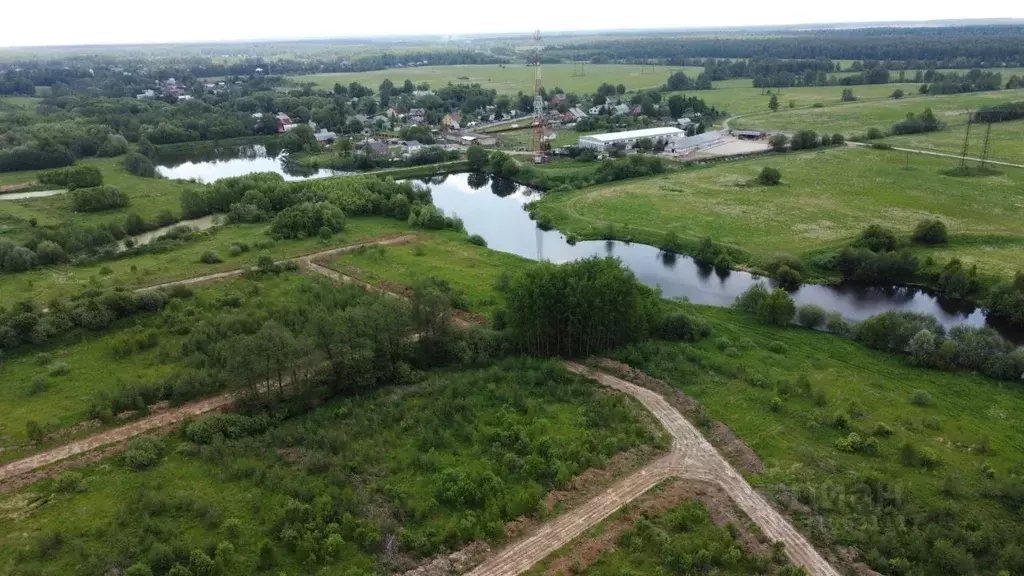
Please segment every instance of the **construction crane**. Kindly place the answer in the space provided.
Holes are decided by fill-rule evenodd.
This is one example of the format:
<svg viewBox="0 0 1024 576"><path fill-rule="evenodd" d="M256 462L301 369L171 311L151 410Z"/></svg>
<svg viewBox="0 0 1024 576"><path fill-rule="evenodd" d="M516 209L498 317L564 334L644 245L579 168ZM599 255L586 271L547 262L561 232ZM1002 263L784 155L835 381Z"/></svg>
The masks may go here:
<svg viewBox="0 0 1024 576"><path fill-rule="evenodd" d="M533 109L534 114L532 148L535 163L541 163L545 161L545 135L544 102L541 94L543 89L541 58L542 47L540 30L536 30L533 36L535 44L535 91Z"/></svg>

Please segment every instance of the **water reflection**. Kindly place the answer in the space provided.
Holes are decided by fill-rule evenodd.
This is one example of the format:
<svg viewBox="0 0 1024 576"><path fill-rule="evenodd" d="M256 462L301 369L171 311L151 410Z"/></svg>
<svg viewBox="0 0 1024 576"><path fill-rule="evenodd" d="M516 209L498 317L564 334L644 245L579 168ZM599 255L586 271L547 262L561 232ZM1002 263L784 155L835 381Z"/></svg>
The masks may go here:
<svg viewBox="0 0 1024 576"><path fill-rule="evenodd" d="M462 219L469 233L483 236L491 249L512 253L531 259L541 259L559 263L596 255L617 257L645 284L658 287L666 298L684 297L697 304L727 306L754 283L764 282L773 287L772 282L742 271L719 270L699 265L689 257L666 253L652 246L616 241L587 241L570 244L558 230L540 230L524 209L524 205L537 197L538 191L513 184L511 191L498 179L491 179L491 190L487 190L480 176L469 174L452 175L442 184L432 186L433 202L448 214L455 213ZM967 302L937 297L923 290L899 286L882 287L805 285L790 293L798 305L815 304L856 321L890 310L904 310L934 315L946 328L962 324L981 326L986 324L985 312ZM990 322L992 327L1014 340L1021 335Z"/></svg>
<svg viewBox="0 0 1024 576"><path fill-rule="evenodd" d="M287 156L279 148L268 143L233 147L202 147L174 154L161 155L157 160L157 171L160 175L170 179L196 180L205 183L211 183L223 178L241 176L258 172L273 172L281 175L287 181L293 181L344 175L349 173L334 170L306 168L286 161Z"/></svg>

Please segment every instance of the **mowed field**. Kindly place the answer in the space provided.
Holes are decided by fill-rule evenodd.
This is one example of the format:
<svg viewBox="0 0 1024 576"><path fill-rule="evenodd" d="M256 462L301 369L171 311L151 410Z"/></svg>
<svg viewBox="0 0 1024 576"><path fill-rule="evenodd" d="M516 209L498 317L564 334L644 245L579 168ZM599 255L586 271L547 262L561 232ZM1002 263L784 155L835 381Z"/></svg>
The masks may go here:
<svg viewBox="0 0 1024 576"><path fill-rule="evenodd" d="M790 100L796 109L809 108L817 104L828 107L842 104L841 97L844 86L803 87L766 90L752 87L752 80L746 78L715 82L712 90L685 92L689 96L696 96L703 99L709 104L732 115L741 115L770 112L768 106L772 92L779 96L780 108L778 113L789 110ZM883 84L852 87L856 96L864 100L884 100L889 98L895 89L902 89L910 98L917 97L918 84ZM671 93L662 96L666 99Z"/></svg>
<svg viewBox="0 0 1024 576"><path fill-rule="evenodd" d="M8 114L20 112L32 115L37 115L37 107L40 102L38 98L19 96L0 96L0 117Z"/></svg>
<svg viewBox="0 0 1024 576"><path fill-rule="evenodd" d="M685 241L694 242L708 236L749 253L753 261L763 261L782 251L804 257L846 246L867 225L878 223L908 234L921 219L936 217L946 222L953 236L950 245L941 252L977 264L985 272L1010 276L1023 266L1024 230L1020 225L1020 215L1024 209L1024 170L1008 169L1001 175L982 178L953 178L939 172L954 167L956 160L910 154L908 170L904 166L908 156L899 152L841 148L822 151L771 156L676 172L667 175L549 195L538 201L534 209L537 217L584 238L600 238L612 223L619 236L630 235L635 240L658 246L668 231L675 231ZM776 187L748 185L765 165L781 170L782 184Z"/></svg>
<svg viewBox="0 0 1024 576"><path fill-rule="evenodd" d="M849 136L865 133L867 129L874 127L886 131L895 123L905 118L908 113L920 113L926 108L931 108L938 118L953 128L967 124L968 112L1003 103L1024 100L1024 90L1001 90L997 91L955 95L917 96L896 100L889 98L878 100L867 100L828 106L820 108L800 108L791 110L786 107L786 93L779 97L784 102L779 111L774 113L767 111L767 99L764 112L739 118L729 123L731 127L770 130L791 131L810 129L820 132L839 132ZM853 87L854 93L857 97L866 96L866 87ZM836 88L834 98L839 99L842 89ZM884 85L890 94L895 85Z"/></svg>
<svg viewBox="0 0 1024 576"><path fill-rule="evenodd" d="M887 138L884 142L896 146L958 155L962 153L965 137L968 141L968 156L978 158L983 155L986 136L986 124L973 124L968 132L965 113L963 118L958 118L956 123L950 121L946 129L938 132L900 136ZM1024 165L1024 119L1012 122L994 123L988 136L989 142L988 159Z"/></svg>
<svg viewBox="0 0 1024 576"><path fill-rule="evenodd" d="M497 64L403 68L364 72L295 76L290 79L299 82L313 82L320 88L331 90L336 82L346 86L352 82L358 82L376 90L386 78L400 86L407 78L415 83L428 82L433 90L451 83L478 83L487 88L495 89L498 93L514 95L520 91L532 93L534 89L534 67L521 64L512 64L501 66ZM640 65L602 65L586 64L584 76L575 76L573 64L543 65L543 84L549 91L559 87L567 92L594 93L601 83L623 84L630 90L661 87L673 72L682 70L692 77L701 72L702 68L666 67L648 67L643 74Z"/></svg>

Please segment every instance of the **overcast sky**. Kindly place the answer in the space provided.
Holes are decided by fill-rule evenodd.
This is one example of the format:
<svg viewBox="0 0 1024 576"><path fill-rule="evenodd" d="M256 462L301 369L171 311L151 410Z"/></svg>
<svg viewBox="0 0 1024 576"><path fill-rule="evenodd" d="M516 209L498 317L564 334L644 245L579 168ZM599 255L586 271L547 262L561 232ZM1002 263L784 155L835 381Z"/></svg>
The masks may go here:
<svg viewBox="0 0 1024 576"><path fill-rule="evenodd" d="M979 3L944 0L859 0L851 2L824 0L741 0L728 2L688 3L675 0L648 0L633 3L613 0L557 3L490 2L475 0L443 0L436 2L405 0L364 1L356 0L302 0L291 2L260 0L171 0L156 2L141 0L50 0L38 3L24 0L1 0L0 5L0 46L27 46L187 42L398 35L451 35L502 32L529 32L535 29L590 30L633 28L710 27L814 23L982 18L1024 18L1024 0L985 0Z"/></svg>

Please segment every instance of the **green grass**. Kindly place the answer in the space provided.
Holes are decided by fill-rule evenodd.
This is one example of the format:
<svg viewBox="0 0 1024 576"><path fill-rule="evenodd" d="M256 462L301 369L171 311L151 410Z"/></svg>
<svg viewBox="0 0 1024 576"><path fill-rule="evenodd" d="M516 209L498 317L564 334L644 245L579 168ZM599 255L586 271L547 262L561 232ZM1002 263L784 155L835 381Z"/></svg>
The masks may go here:
<svg viewBox="0 0 1024 576"><path fill-rule="evenodd" d="M95 166L101 170L105 185L117 187L129 195L130 204L122 209L84 214L73 213L70 197L66 194L18 201L0 201L0 233L8 234L19 240L27 235L31 229L30 219L35 218L39 227L69 225L95 225L113 221L123 223L129 214L137 213L147 221L154 221L159 213L168 210L181 217L180 192L195 185L186 182L152 178L143 178L127 173L121 166L122 158L84 159L80 164ZM0 174L0 185L35 182L38 170Z"/></svg>
<svg viewBox="0 0 1024 576"><path fill-rule="evenodd" d="M360 217L347 220L345 231L326 242L316 238L278 241L265 250L252 250L237 257L230 257L230 249L233 244L245 243L253 246L258 242L269 240L266 224L245 224L224 226L211 229L208 236L180 245L165 253L140 255L83 266L65 265L38 269L24 273L0 275L0 306L9 306L19 301L28 299L44 302L54 298L76 294L86 289L109 287L139 288L206 274L254 266L259 256L266 254L276 259L289 258L359 241L411 231L405 223L388 218ZM219 264L201 264L199 258L207 250L214 250L225 260Z"/></svg>
<svg viewBox="0 0 1024 576"><path fill-rule="evenodd" d="M765 112L730 121L730 127L768 130L791 131L807 129L831 133L839 132L849 136L864 134L869 128L875 127L885 132L895 123L905 118L908 113L920 113L929 106L938 118L949 125L950 130L966 123L968 111L1007 102L1024 100L1024 90L1002 90L997 91L955 95L917 96L896 100L890 99L859 101L821 108L800 108L792 110L786 108L787 99L785 93L780 97L782 108L774 113L767 111L767 99L764 106ZM852 87L856 96L863 96L863 87ZM841 92L841 88L834 87L836 99ZM892 91L894 85L881 85Z"/></svg>
<svg viewBox="0 0 1024 576"><path fill-rule="evenodd" d="M687 92L687 96L696 96L703 99L709 104L732 115L767 113L770 96L767 89L753 88L751 79L734 79L714 83L712 90ZM823 86L774 89L770 91L778 94L780 106L778 114L788 110L791 99L797 109L809 108L818 102L827 107L840 105L843 86ZM866 100L884 100L889 98L894 90L901 89L912 99L917 96L918 84L886 84L850 87L859 98ZM744 120L737 120L729 125L735 128L744 124ZM759 124L754 128L762 128Z"/></svg>
<svg viewBox="0 0 1024 576"><path fill-rule="evenodd" d="M986 132L986 124L972 124L968 138L966 120L959 118L950 122L947 129L937 132L884 138L883 142L899 147L932 151L957 155L962 154L965 136L968 140L968 157L979 158L983 155ZM989 140L988 159L1024 165L1024 120L1010 122L996 123L992 124Z"/></svg>
<svg viewBox="0 0 1024 576"><path fill-rule="evenodd" d="M346 86L352 82L360 82L376 91L384 79L389 79L396 85L400 87L407 78L414 83L428 82L434 91L450 83L480 83L484 88L495 89L499 94L533 93L535 71L533 67L522 64L510 64L504 67L496 65L470 65L408 68L366 72L296 76L290 78L298 82L313 82L320 88L331 90L336 82ZM594 93L603 81L614 85L621 83L629 90L656 88L664 84L671 73L682 69L693 77L703 70L696 68L656 67L654 72L641 73L641 65L586 65L586 76L573 76L573 64L543 65L544 86L550 91L557 87L567 92L584 93Z"/></svg>
<svg viewBox="0 0 1024 576"><path fill-rule="evenodd" d="M882 556L905 556L921 569L936 532L925 538L926 516L945 510L954 517L943 521L943 526L964 526L973 521L983 526L1003 526L1011 539L1020 532L1021 518L1011 502L1004 508L996 498L984 496L1018 469L1024 438L1021 433L1024 393L1018 386L1009 387L971 374L954 374L913 368L894 356L867 350L852 342L806 329L764 327L745 315L728 309L690 308L713 325L713 337L693 345L664 343L640 346L619 354L618 358L661 378L705 404L711 417L728 425L758 453L769 471L751 481L778 497L787 491L808 495L804 502L826 518L827 531L814 527L814 514L796 507L791 511L814 541L856 546L866 555L874 548L896 550ZM878 423L885 423L892 431L891 437L879 437L880 451L874 456L840 451L835 444L852 431L869 438ZM932 451L943 462L937 470L911 468L901 464L897 453L905 442ZM874 490L899 497L896 509L885 510L864 497L863 484L872 477L881 482ZM927 407L909 402L916 390L925 390L933 400ZM834 414L841 412L849 416L850 428L841 430L831 423ZM908 518L910 533L892 527L892 514ZM941 493L949 475L955 475L958 491L953 495ZM783 399L781 411L772 411L769 403L775 395ZM996 480L988 480L981 472L983 465L993 468ZM989 567L970 569L969 573L996 573ZM923 573L949 573L953 570L931 567ZM768 350L778 342L785 347L779 354ZM800 380L806 378L810 389L801 389ZM989 450L980 453L978 447L986 442ZM889 574L885 565L872 567Z"/></svg>
<svg viewBox="0 0 1024 576"><path fill-rule="evenodd" d="M334 400L307 414L273 425L267 434L198 447L175 437L167 439L161 460L146 471L131 471L117 458L83 469L83 492L54 493L54 482L43 482L21 492L0 497L0 573L95 574L144 560L160 545L170 546L181 563L194 548L211 552L221 540L234 542L233 560L217 573L227 576L261 573L313 574L386 574L411 568L433 553L455 550L477 539L501 542L504 522L537 510L545 492L562 487L586 468L604 466L612 455L635 447L662 445L651 418L632 399L608 392L550 362L521 360L479 370L429 372L420 383ZM257 568L258 547L268 539L277 549L277 563L270 571ZM326 556L324 542L330 533L340 533L345 539L335 557ZM383 554L382 542L392 537L397 556ZM482 490L483 498L452 499L468 490ZM44 545L59 534L57 547Z"/></svg>
<svg viewBox="0 0 1024 576"><path fill-rule="evenodd" d="M620 235L629 234L638 241L659 246L667 231L673 231L692 245L705 236L747 252L755 262L768 260L779 251L805 257L846 246L867 225L879 223L906 234L923 218L938 217L948 224L953 240L941 252L977 264L983 272L1010 277L1022 266L1019 249L1024 241L1017 214L1024 199L1024 171L1008 168L1002 175L982 178L952 178L939 173L955 164L955 160L910 154L910 170L903 168L907 158L899 152L841 148L828 150L763 157L674 172L667 175L548 195L535 203L534 213L553 222L559 229L586 238L599 238L610 222ZM765 165L780 169L783 183L777 187L746 186Z"/></svg>
<svg viewBox="0 0 1024 576"><path fill-rule="evenodd" d="M22 113L32 116L37 116L37 107L40 102L38 98L23 96L0 96L0 117L14 113Z"/></svg>
<svg viewBox="0 0 1024 576"><path fill-rule="evenodd" d="M503 296L495 290L502 275L513 275L531 265L531 262L510 254L493 251L471 244L463 233L445 232L424 233L422 242L398 246L375 248L339 256L328 264L330 268L374 284L385 282L410 285L417 279L433 276L450 282L452 286L466 295L470 310L488 315L503 307Z"/></svg>
<svg viewBox="0 0 1024 576"><path fill-rule="evenodd" d="M528 128L519 130L512 130L495 134L501 146L505 148L530 150L532 146L532 130ZM549 142L552 148L556 148L568 145L576 145L579 141L580 137L592 134L599 133L600 131L579 132L571 129L562 127L553 130L556 135L555 139Z"/></svg>
<svg viewBox="0 0 1024 576"><path fill-rule="evenodd" d="M157 383L186 365L178 352L183 337L165 328L160 314L138 314L100 332L78 331L45 346L7 352L4 364L0 370L0 410L4 415L0 428L0 445L9 448L27 443L26 424L35 421L50 430L57 430L76 425L89 419L92 400L104 393L112 394L126 387ZM194 287L196 294L189 304L212 316L219 308L215 303L219 296L226 294L246 294L245 308L253 313L273 305L276 301L288 298L301 280L301 275L293 273L259 280L235 279L227 283ZM140 351L126 357L115 357L111 350L127 329L157 329L159 341L156 347ZM53 362L65 363L70 370L68 374L57 376L49 375L48 366ZM43 379L47 385L44 391L32 392L35 379ZM2 459L12 459L24 451L4 451Z"/></svg>

